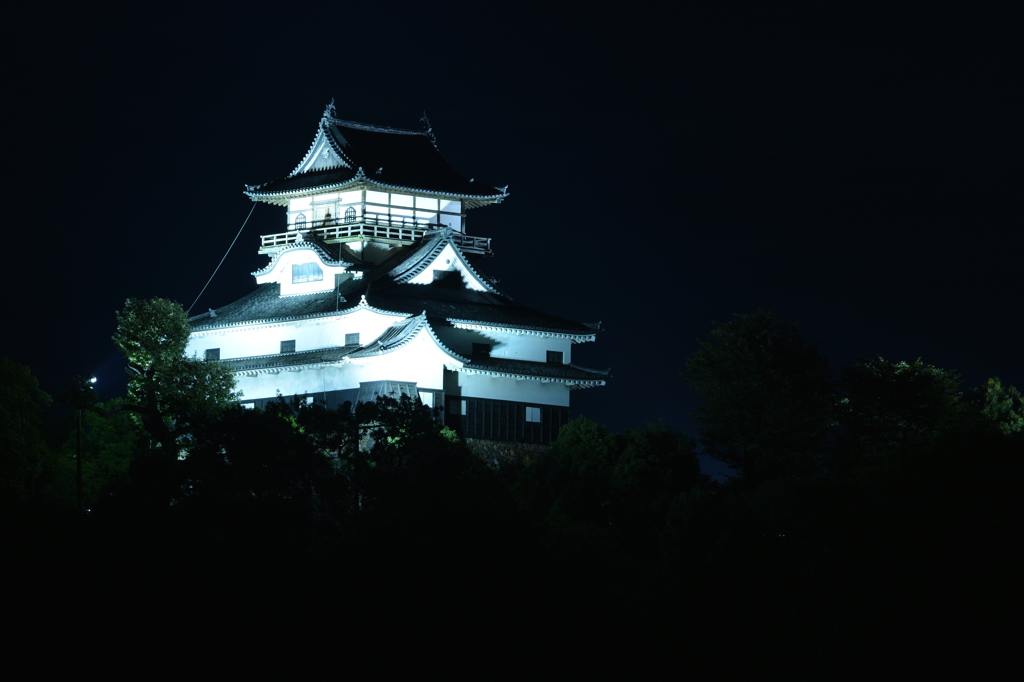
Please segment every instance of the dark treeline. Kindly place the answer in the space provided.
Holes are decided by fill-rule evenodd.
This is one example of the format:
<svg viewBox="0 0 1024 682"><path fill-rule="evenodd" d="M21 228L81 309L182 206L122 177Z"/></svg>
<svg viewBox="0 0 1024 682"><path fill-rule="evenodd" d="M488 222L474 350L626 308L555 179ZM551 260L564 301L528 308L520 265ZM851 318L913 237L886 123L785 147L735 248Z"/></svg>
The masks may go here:
<svg viewBox="0 0 1024 682"><path fill-rule="evenodd" d="M128 302L115 340L130 362L129 396L102 403L82 384L62 396L81 416L82 512L78 508L76 429L46 421L50 402L26 368L4 359L0 414L6 553L16 573L13 584L35 614L58 603L73 611L75 622L143 624L154 631L292 627L383 642L448 637L515 650L518 659L554 652L588 668L626 657L640 671L670 662L693 675L771 670L793 678L841 678L887 666L912 671L988 664L977 659L979 641L991 655L1008 642L1019 562L1013 548L1024 419L1020 393L994 379L962 393L957 375L921 362L864 361L835 375L797 328L763 312L719 324L687 364L686 375L702 397L700 442L658 425L616 434L582 417L567 425L547 453L490 469L418 402L386 399L333 411L300 400L248 411L235 405L221 365L182 358L188 323L166 302ZM712 481L698 471L699 451L731 466L733 477Z"/></svg>

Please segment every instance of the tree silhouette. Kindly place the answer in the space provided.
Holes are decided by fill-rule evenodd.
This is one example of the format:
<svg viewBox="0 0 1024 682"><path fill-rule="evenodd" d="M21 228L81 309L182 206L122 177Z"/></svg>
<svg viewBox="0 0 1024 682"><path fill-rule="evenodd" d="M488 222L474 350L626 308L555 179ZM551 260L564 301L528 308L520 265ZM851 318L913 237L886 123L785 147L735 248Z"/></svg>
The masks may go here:
<svg viewBox="0 0 1024 682"><path fill-rule="evenodd" d="M835 395L826 361L819 356L816 348L808 344L797 326L780 320L770 313L760 311L751 315L736 314L730 322L717 324L706 341L699 341L701 347L687 362L687 375L695 391L704 399L693 419L700 425L701 441L707 453L733 467L743 476L758 478L778 473L804 471L814 466L812 455L823 440L834 413Z"/></svg>
<svg viewBox="0 0 1024 682"><path fill-rule="evenodd" d="M843 370L846 395L840 413L840 421L855 448L867 456L895 452L908 447L923 445L963 424L966 413L959 391L960 379L958 374L925 363L919 358L912 363L887 361L879 357L861 362Z"/></svg>
<svg viewBox="0 0 1024 682"><path fill-rule="evenodd" d="M192 329L180 304L161 298L143 300L127 299L124 309L117 314L118 328L113 340L128 362L129 381L128 390L129 398L122 408L136 414L145 430L159 443L165 457L176 457L184 444L183 439L197 422L213 417L239 397L234 390L234 378L224 364L183 355Z"/></svg>

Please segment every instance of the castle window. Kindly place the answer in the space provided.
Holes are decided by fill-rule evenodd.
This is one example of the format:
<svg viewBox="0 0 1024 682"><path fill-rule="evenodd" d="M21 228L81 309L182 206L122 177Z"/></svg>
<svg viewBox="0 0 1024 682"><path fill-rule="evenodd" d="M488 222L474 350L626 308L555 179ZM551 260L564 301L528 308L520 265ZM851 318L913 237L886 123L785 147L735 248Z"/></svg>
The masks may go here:
<svg viewBox="0 0 1024 682"><path fill-rule="evenodd" d="M539 407L534 407L526 406L526 422L541 423L541 411Z"/></svg>
<svg viewBox="0 0 1024 682"><path fill-rule="evenodd" d="M220 349L218 348L205 349L205 359L208 361L220 361Z"/></svg>
<svg viewBox="0 0 1024 682"><path fill-rule="evenodd" d="M356 212L354 207L349 206L345 211L344 216L344 220L347 222L354 221L356 218Z"/></svg>
<svg viewBox="0 0 1024 682"><path fill-rule="evenodd" d="M302 212L296 216L295 221L295 230L304 230L306 226L306 217Z"/></svg>
<svg viewBox="0 0 1024 682"><path fill-rule="evenodd" d="M280 348L280 353L291 353L295 352L295 340L287 340L285 341L281 341Z"/></svg>
<svg viewBox="0 0 1024 682"><path fill-rule="evenodd" d="M360 337L359 333L347 333L345 336L345 346L360 345Z"/></svg>
<svg viewBox="0 0 1024 682"><path fill-rule="evenodd" d="M294 264L292 267L292 283L294 284L317 281L323 281L323 273L319 266L315 263L306 263L302 264Z"/></svg>
<svg viewBox="0 0 1024 682"><path fill-rule="evenodd" d="M554 364L564 364L564 356L563 352L559 351L553 351L549 350L547 353L547 362Z"/></svg>

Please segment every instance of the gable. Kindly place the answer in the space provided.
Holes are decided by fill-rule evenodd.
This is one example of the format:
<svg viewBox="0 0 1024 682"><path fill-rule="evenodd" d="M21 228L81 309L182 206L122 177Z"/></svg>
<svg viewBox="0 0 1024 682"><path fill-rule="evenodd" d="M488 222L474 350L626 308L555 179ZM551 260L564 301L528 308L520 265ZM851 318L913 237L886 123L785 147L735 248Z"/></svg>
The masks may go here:
<svg viewBox="0 0 1024 682"><path fill-rule="evenodd" d="M292 176L308 172L336 168L352 168L351 163L341 155L323 128L321 128L303 159L291 174Z"/></svg>
<svg viewBox="0 0 1024 682"><path fill-rule="evenodd" d="M333 290L337 285L337 276L347 274L346 263L325 261L318 248L311 246L300 246L282 251L278 254L267 268L254 274L258 284L279 283L281 296L328 291Z"/></svg>
<svg viewBox="0 0 1024 682"><path fill-rule="evenodd" d="M430 284L443 277L445 273L451 273L458 272L465 287L472 290L493 292L493 288L484 281L466 261L459 250L448 241L436 255L429 256L415 268L416 274L410 277L406 276L398 280L403 283L416 284Z"/></svg>

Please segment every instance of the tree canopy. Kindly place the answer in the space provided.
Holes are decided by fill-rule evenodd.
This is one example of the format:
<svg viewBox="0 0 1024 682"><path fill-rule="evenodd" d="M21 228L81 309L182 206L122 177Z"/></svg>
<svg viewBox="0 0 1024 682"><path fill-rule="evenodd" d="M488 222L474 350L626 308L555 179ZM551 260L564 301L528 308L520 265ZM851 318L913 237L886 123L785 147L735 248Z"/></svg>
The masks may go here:
<svg viewBox="0 0 1024 682"><path fill-rule="evenodd" d="M51 402L50 396L39 388L38 381L29 368L5 358L0 358L0 488L9 494L22 495L29 491L42 470L47 448L41 432L42 423L41 413Z"/></svg>
<svg viewBox="0 0 1024 682"><path fill-rule="evenodd" d="M958 374L925 363L919 358L912 363L887 361L879 357L860 362L843 370L846 397L842 404L840 420L847 434L864 455L892 452L905 447L925 444L963 423L965 412L959 390L961 380Z"/></svg>
<svg viewBox="0 0 1024 682"><path fill-rule="evenodd" d="M798 326L782 321L770 313L760 311L751 315L736 314L730 322L716 324L708 339L699 341L700 348L687 362L686 374L695 391L704 399L693 419L700 425L701 441L707 453L735 468L741 475L758 477L789 470L800 470L809 465L808 459L823 440L834 413L835 395L826 361L819 356L816 348L806 342Z"/></svg>
<svg viewBox="0 0 1024 682"><path fill-rule="evenodd" d="M180 304L160 298L142 300L131 298L117 315L117 332L112 339L129 363L128 401L123 408L136 414L147 431L169 453L177 454L180 438L189 432L196 422L214 416L240 396L234 389L234 379L227 367L219 362L184 356L191 328Z"/></svg>
<svg viewBox="0 0 1024 682"><path fill-rule="evenodd" d="M994 377L987 380L982 386L972 389L968 396L969 402L975 406L979 413L983 424L992 430L1006 436L1017 434L1024 434L1024 399L1018 389L1013 386L1004 386L998 377Z"/></svg>

